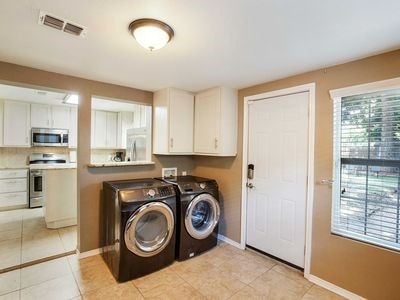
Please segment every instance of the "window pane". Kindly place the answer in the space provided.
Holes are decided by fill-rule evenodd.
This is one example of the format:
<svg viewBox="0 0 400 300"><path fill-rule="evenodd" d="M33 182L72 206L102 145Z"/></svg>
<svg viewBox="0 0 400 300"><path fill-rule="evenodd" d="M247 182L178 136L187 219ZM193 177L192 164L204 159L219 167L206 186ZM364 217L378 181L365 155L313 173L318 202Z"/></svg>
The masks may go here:
<svg viewBox="0 0 400 300"><path fill-rule="evenodd" d="M342 98L340 102L335 102L335 132L336 174L340 177L334 188L333 215L333 232L354 238L400 250L400 238L399 234L400 222L400 203L399 199L400 179L400 90L361 95Z"/></svg>

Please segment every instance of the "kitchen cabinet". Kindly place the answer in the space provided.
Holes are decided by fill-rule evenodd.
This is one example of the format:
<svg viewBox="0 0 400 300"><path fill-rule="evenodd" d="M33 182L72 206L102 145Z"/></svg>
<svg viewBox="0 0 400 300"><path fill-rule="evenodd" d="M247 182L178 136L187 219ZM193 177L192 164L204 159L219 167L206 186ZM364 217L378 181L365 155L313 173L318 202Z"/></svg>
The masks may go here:
<svg viewBox="0 0 400 300"><path fill-rule="evenodd" d="M0 169L0 210L13 209L19 207L26 207L28 204L28 188L27 169Z"/></svg>
<svg viewBox="0 0 400 300"><path fill-rule="evenodd" d="M194 95L188 92L172 88L168 88L154 93L153 105L154 109L153 126L153 154L193 154L193 137L194 115Z"/></svg>
<svg viewBox="0 0 400 300"><path fill-rule="evenodd" d="M77 131L78 125L77 123L78 119L77 112L77 108L75 107L71 107L70 110L70 115L69 120L70 118L69 131L69 148L77 148Z"/></svg>
<svg viewBox="0 0 400 300"><path fill-rule="evenodd" d="M44 128L54 128L69 129L70 113L70 107L66 106L59 106L43 104L39 104L35 103L36 104L31 104L31 127Z"/></svg>
<svg viewBox="0 0 400 300"><path fill-rule="evenodd" d="M46 187L45 192L46 204L44 212L45 214L45 220L47 228L52 228L52 229L75 225L77 224L77 172L76 168L70 168L66 169L46 169L45 172Z"/></svg>
<svg viewBox="0 0 400 300"><path fill-rule="evenodd" d="M8 147L30 147L30 107L29 103L25 103L16 101L4 101L4 105L3 110L4 113L3 118L3 146Z"/></svg>
<svg viewBox="0 0 400 300"><path fill-rule="evenodd" d="M130 129L134 128L134 119L135 113L133 112L123 111L125 112L119 112L118 115L118 123L117 136L118 142L117 140L118 147L122 149L126 149L127 130Z"/></svg>
<svg viewBox="0 0 400 300"><path fill-rule="evenodd" d="M101 111L93 110L92 113L92 148L107 149L107 148L112 149L117 149L117 119L118 113L114 112Z"/></svg>
<svg viewBox="0 0 400 300"><path fill-rule="evenodd" d="M216 87L196 94L195 101L194 148L194 153L198 155L227 156L235 156L237 152L237 107L238 103L236 90L224 87Z"/></svg>

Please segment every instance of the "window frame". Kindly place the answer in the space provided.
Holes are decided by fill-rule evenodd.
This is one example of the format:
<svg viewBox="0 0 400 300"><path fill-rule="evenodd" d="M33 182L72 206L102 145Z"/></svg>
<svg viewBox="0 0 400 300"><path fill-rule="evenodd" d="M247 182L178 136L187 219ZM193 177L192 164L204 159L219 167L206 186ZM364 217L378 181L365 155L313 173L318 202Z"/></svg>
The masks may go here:
<svg viewBox="0 0 400 300"><path fill-rule="evenodd" d="M400 252L400 245L389 241L383 241L380 239L369 236L335 228L335 213L340 210L341 167L341 155L340 151L341 133L341 106L342 98L355 95L381 92L387 90L400 89L400 78L396 78L342 88L330 91L330 96L333 101L332 105L333 109L332 117L333 133L332 139L333 145L333 156L332 160L333 164L332 168L333 178L332 182L331 229L331 234L336 235L373 246L398 252ZM339 112L337 108L340 104Z"/></svg>

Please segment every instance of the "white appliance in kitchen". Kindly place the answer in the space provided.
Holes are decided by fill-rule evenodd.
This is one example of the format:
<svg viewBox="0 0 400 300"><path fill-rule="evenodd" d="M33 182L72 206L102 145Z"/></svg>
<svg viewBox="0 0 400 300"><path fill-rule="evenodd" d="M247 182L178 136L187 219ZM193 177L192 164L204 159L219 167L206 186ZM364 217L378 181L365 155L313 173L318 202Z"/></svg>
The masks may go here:
<svg viewBox="0 0 400 300"><path fill-rule="evenodd" d="M139 128L127 129L127 138L126 161L150 161L151 149L150 129L147 127L143 127Z"/></svg>

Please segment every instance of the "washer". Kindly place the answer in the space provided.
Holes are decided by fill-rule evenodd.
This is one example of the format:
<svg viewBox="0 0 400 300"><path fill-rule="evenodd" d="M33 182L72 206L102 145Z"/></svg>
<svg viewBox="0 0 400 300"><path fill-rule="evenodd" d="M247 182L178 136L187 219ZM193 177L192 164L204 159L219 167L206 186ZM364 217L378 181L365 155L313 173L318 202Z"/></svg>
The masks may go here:
<svg viewBox="0 0 400 300"><path fill-rule="evenodd" d="M176 193L172 185L152 179L139 179L137 180L113 181L103 182L102 231L103 258L116 279L121 282L142 276L158 270L172 264L175 258L176 232Z"/></svg>
<svg viewBox="0 0 400 300"><path fill-rule="evenodd" d="M171 178L157 178L157 179L174 185L177 196L177 212L178 216L177 225L177 235L176 258L179 260L184 260L193 257L213 248L217 245L218 227L218 223L220 215L219 195L217 182L212 179L190 176L179 176Z"/></svg>

